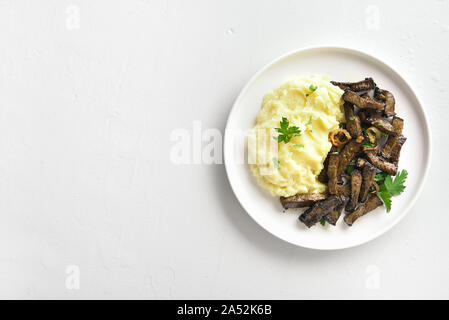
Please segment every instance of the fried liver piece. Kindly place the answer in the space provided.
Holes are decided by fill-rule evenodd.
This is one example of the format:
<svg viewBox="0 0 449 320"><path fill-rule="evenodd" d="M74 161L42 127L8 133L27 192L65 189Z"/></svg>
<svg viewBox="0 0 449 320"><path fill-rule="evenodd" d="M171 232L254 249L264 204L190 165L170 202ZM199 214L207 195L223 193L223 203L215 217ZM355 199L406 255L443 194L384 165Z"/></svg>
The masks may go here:
<svg viewBox="0 0 449 320"><path fill-rule="evenodd" d="M363 98L366 99L371 99L370 95L366 92L362 94L359 95Z"/></svg>
<svg viewBox="0 0 449 320"><path fill-rule="evenodd" d="M337 174L337 178L344 172L352 159L354 159L360 150L361 146L361 143L360 143L355 140L351 140L350 142L346 144L342 151L340 152L339 157Z"/></svg>
<svg viewBox="0 0 449 320"><path fill-rule="evenodd" d="M360 96L356 93L355 92L350 90L346 90L344 94L342 95L342 99L347 102L354 104L358 107L362 109L370 109L379 111L384 110L385 106L385 104L380 102L378 102L370 98L365 98Z"/></svg>
<svg viewBox="0 0 449 320"><path fill-rule="evenodd" d="M337 209L337 207L341 205L343 201L339 197L335 195L331 195L326 199L322 201L316 203L311 207L305 211L300 215L299 220L305 224L309 228L314 225L319 221L325 216L333 212L332 211Z"/></svg>
<svg viewBox="0 0 449 320"><path fill-rule="evenodd" d="M360 110L358 114L362 124L369 124L371 123L366 120L369 118L381 119L381 116L377 111L368 109Z"/></svg>
<svg viewBox="0 0 449 320"><path fill-rule="evenodd" d="M358 201L360 190L362 183L362 175L360 171L356 169L354 169L351 173L351 178L350 199L346 207L346 211L352 212L355 208L358 202Z"/></svg>
<svg viewBox="0 0 449 320"><path fill-rule="evenodd" d="M395 110L395 99L392 93L386 90L385 90L377 88L375 90L375 99L378 100L385 102L385 107L384 111L386 116L388 117L396 115Z"/></svg>
<svg viewBox="0 0 449 320"><path fill-rule="evenodd" d="M396 175L398 169L396 165L385 160L376 155L374 151L366 151L365 153L369 162L376 167L382 171L383 171L391 175Z"/></svg>
<svg viewBox="0 0 449 320"><path fill-rule="evenodd" d="M391 153L399 138L398 134L399 135L401 135L403 130L404 120L401 118L395 116L392 120L392 125L394 128L397 134L396 136L389 136L387 141L384 146L381 152L381 154L384 158L389 159L391 155Z"/></svg>
<svg viewBox="0 0 449 320"><path fill-rule="evenodd" d="M346 121L346 128L352 137L353 138L357 138L357 137L362 135L362 131L361 122L359 116L355 114L354 108L352 104L350 103L345 102L344 104L344 108Z"/></svg>
<svg viewBox="0 0 449 320"><path fill-rule="evenodd" d="M333 152L336 152L337 148L333 146L325 159L325 160L323 163L323 168L318 176L318 180L323 183L327 183L329 179L328 176L328 169L329 161L330 157Z"/></svg>
<svg viewBox="0 0 449 320"><path fill-rule="evenodd" d="M315 203L322 200L326 199L326 195L324 194L298 194L293 196L287 197L280 197L280 201L284 209L295 208L309 207Z"/></svg>
<svg viewBox="0 0 449 320"><path fill-rule="evenodd" d="M375 88L375 84L372 78L364 78L366 79L358 82L343 82L331 81L332 84L339 87L343 90L349 89L355 92L365 91L370 90Z"/></svg>
<svg viewBox="0 0 449 320"><path fill-rule="evenodd" d="M330 224L335 226L345 207L349 199L346 197L340 197L340 199L341 203L334 207L328 214L324 216L325 221L329 223Z"/></svg>
<svg viewBox="0 0 449 320"><path fill-rule="evenodd" d="M363 181L361 186L359 198L360 202L365 202L368 196L369 192L370 189L374 181L374 180L376 173L376 167L369 163L368 163L364 166L363 171Z"/></svg>
<svg viewBox="0 0 449 320"><path fill-rule="evenodd" d="M363 168L363 166L367 163L366 159L362 158L358 158L356 161L356 166L359 168Z"/></svg>
<svg viewBox="0 0 449 320"><path fill-rule="evenodd" d="M375 209L383 204L382 200L377 196L377 195L373 194L371 196L366 202L362 204L354 211L345 216L344 220L348 226L352 226L355 221L359 218L371 211Z"/></svg>
<svg viewBox="0 0 449 320"><path fill-rule="evenodd" d="M341 184L337 184L337 192L336 194L341 197L346 196L344 197L349 197L351 192L350 184L348 183L343 185Z"/></svg>
<svg viewBox="0 0 449 320"><path fill-rule="evenodd" d="M330 194L336 194L337 192L337 188L338 176L337 171L338 173L338 167L340 159L340 155L335 152L330 154L327 172L328 180L328 189Z"/></svg>
<svg viewBox="0 0 449 320"><path fill-rule="evenodd" d="M396 130L395 129L391 123L386 119L381 117L371 116L366 119L367 123L368 122L382 132L387 133L385 134L396 136L397 134Z"/></svg>
<svg viewBox="0 0 449 320"><path fill-rule="evenodd" d="M403 145L406 141L407 139L405 136L401 135L398 139L391 153L390 161L397 166L399 161L400 153Z"/></svg>

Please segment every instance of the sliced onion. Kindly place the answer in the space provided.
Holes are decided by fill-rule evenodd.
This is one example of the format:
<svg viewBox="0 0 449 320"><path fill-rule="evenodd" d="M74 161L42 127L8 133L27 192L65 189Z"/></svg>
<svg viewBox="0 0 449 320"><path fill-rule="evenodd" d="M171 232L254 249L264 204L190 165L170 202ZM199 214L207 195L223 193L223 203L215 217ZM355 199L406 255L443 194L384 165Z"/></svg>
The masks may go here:
<svg viewBox="0 0 449 320"><path fill-rule="evenodd" d="M351 136L347 130L341 128L333 131L329 134L329 141L335 146L340 147L344 145L351 140Z"/></svg>
<svg viewBox="0 0 449 320"><path fill-rule="evenodd" d="M368 137L370 142L374 144L376 141L380 140L381 136L382 136L382 132L377 128L373 126L372 126L367 129L366 128L366 133Z"/></svg>

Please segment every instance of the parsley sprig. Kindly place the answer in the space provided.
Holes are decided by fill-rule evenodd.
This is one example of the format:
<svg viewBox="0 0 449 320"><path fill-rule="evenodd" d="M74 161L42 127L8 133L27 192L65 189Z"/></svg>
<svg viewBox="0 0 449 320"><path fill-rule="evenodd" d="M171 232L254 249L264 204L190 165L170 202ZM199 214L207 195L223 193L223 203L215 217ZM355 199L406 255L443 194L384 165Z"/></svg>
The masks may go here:
<svg viewBox="0 0 449 320"><path fill-rule="evenodd" d="M384 183L380 185L377 195L381 198L385 205L387 212L391 211L391 206L392 202L391 197L401 194L404 190L406 186L404 184L407 178L408 174L407 170L403 170L395 176L394 181L391 175L387 175L384 180Z"/></svg>
<svg viewBox="0 0 449 320"><path fill-rule="evenodd" d="M279 134L277 138L278 139L278 143L282 142L287 143L292 139L292 137L301 135L301 130L296 126L289 126L289 122L287 118L283 117L281 122L280 120L280 128L275 128L275 130L280 133Z"/></svg>

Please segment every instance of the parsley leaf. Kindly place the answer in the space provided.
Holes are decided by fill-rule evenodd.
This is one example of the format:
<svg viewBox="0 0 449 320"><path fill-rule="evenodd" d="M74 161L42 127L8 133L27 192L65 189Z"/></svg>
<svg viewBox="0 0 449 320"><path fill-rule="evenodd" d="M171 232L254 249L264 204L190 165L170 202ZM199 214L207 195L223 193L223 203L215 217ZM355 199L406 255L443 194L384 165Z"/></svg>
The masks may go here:
<svg viewBox="0 0 449 320"><path fill-rule="evenodd" d="M404 190L406 186L404 185L406 178L407 180L408 172L405 170L403 170L395 176L394 181L391 175L386 175L384 179L384 183L380 185L377 195L381 198L385 205L388 213L391 209L391 197L401 194Z"/></svg>
<svg viewBox="0 0 449 320"><path fill-rule="evenodd" d="M383 132L381 132L381 136L383 137L387 137L389 135Z"/></svg>
<svg viewBox="0 0 449 320"><path fill-rule="evenodd" d="M282 116L282 121L280 123L280 128L284 130L288 130L287 129L289 125L289 122L287 118L283 117Z"/></svg>
<svg viewBox="0 0 449 320"><path fill-rule="evenodd" d="M352 116L348 118L350 119L348 120L354 121L355 119L356 118Z"/></svg>
<svg viewBox="0 0 449 320"><path fill-rule="evenodd" d="M404 190L405 188L404 183L409 173L405 170L403 170L397 174L393 180L391 176L390 175L385 178L384 184L383 184L385 189L393 196L401 194Z"/></svg>
<svg viewBox="0 0 449 320"><path fill-rule="evenodd" d="M295 144L294 147L298 149L300 148L304 148L304 145L302 144Z"/></svg>
<svg viewBox="0 0 449 320"><path fill-rule="evenodd" d="M287 118L283 117L281 122L280 123L280 128L275 128L276 131L280 133L278 136L278 143L282 142L287 143L291 140L292 137L301 135L301 131L297 126L293 126L289 127L289 122Z"/></svg>
<svg viewBox="0 0 449 320"><path fill-rule="evenodd" d="M386 210L388 213L391 209L391 203L392 205L391 197L392 197L390 193L386 191L380 191L376 194L380 197L384 204L386 208Z"/></svg>
<svg viewBox="0 0 449 320"><path fill-rule="evenodd" d="M323 226L325 226L325 219L323 218L320 219L320 224Z"/></svg>

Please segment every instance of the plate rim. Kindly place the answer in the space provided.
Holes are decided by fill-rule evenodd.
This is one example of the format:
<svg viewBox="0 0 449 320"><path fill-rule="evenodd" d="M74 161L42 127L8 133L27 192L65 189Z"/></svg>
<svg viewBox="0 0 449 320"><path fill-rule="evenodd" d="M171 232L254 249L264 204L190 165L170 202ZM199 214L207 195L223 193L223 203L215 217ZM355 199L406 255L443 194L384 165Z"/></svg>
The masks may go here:
<svg viewBox="0 0 449 320"><path fill-rule="evenodd" d="M223 142L223 158L227 179L235 196L242 207L249 216L263 229L275 237L293 245L304 248L324 251L339 250L353 248L365 244L378 238L392 229L403 219L414 205L420 195L427 180L429 172L432 153L433 148L428 116L418 95L407 80L403 76L403 75L383 60L374 56L370 53L353 47L337 46L327 46L307 46L291 50L277 57L266 64L251 77L239 93L232 106L226 121ZM397 220L391 224L375 233L366 239L357 243L330 248L324 248L307 245L303 245L293 242L288 239L278 235L266 228L250 213L242 202L237 192L229 175L227 156L228 152L227 134L228 130L229 122L235 110L237 104L260 74L276 63L293 55L314 50L330 50L349 51L358 55L367 57L387 68L400 78L412 94L418 105L423 116L427 137L426 139L428 151L425 161L424 173L415 195L405 208Z"/></svg>

